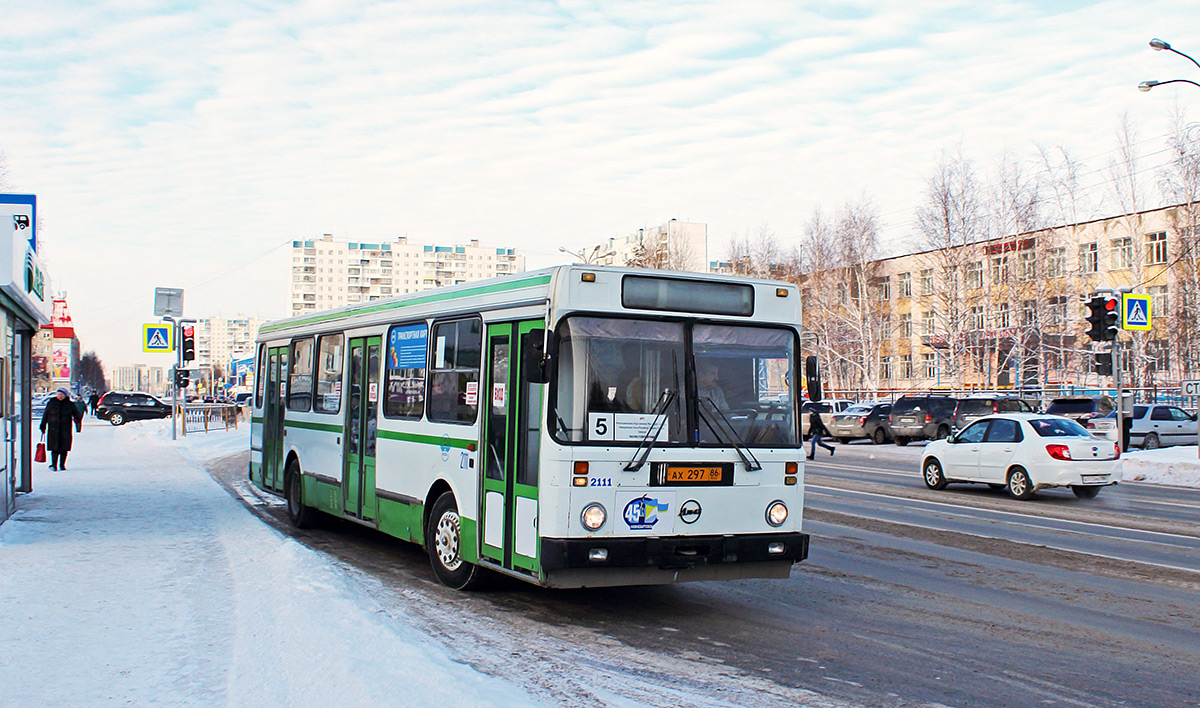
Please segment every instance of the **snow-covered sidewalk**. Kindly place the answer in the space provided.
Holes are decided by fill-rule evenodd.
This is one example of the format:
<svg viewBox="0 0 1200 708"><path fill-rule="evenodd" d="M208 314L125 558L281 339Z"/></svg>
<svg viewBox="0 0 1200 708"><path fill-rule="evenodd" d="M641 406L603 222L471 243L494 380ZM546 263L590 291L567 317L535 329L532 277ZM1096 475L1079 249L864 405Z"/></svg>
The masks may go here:
<svg viewBox="0 0 1200 708"><path fill-rule="evenodd" d="M512 685L456 662L416 628L398 623L322 556L278 534L245 510L192 461L221 456L247 447L248 430L210 434L172 444L164 421L139 422L115 428L89 418L63 472L36 465L33 493L19 498L17 512L0 530L0 705L409 706L523 706L539 704Z"/></svg>

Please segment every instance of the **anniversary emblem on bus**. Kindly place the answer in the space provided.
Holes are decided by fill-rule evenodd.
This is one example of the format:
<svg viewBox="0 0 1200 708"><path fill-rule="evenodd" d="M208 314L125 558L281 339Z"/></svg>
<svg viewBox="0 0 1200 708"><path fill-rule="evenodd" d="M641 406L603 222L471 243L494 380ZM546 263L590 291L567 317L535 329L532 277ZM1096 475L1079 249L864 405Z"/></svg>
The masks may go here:
<svg viewBox="0 0 1200 708"><path fill-rule="evenodd" d="M660 502L656 499L643 495L632 500L624 507L623 518L630 529L651 529L659 522L658 514L667 512L669 505L665 502Z"/></svg>

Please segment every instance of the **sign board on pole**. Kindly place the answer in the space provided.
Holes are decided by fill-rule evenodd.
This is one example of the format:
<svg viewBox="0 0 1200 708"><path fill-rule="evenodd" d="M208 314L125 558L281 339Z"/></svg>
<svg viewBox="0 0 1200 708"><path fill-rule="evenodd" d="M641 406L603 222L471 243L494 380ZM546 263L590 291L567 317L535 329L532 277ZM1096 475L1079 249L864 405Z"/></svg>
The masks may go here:
<svg viewBox="0 0 1200 708"><path fill-rule="evenodd" d="M174 351L173 331L174 327L170 324L155 323L143 325L143 352L154 352L169 353Z"/></svg>
<svg viewBox="0 0 1200 708"><path fill-rule="evenodd" d="M1129 330L1147 331L1151 329L1152 316L1151 307L1151 299L1149 295L1129 293L1122 293L1122 329Z"/></svg>
<svg viewBox="0 0 1200 708"><path fill-rule="evenodd" d="M183 313L183 289L173 288L161 288L155 288L154 312L154 316L159 317L169 316L170 317L182 317Z"/></svg>
<svg viewBox="0 0 1200 708"><path fill-rule="evenodd" d="M1200 396L1200 380L1186 380L1181 382L1181 395L1185 397L1195 397Z"/></svg>

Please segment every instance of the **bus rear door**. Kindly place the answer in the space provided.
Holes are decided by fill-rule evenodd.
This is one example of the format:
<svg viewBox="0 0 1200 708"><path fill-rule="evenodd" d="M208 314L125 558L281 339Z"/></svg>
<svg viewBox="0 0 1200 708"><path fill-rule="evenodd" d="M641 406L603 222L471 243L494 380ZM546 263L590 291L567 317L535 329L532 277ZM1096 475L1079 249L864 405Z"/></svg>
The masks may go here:
<svg viewBox="0 0 1200 708"><path fill-rule="evenodd" d="M345 424L346 436L343 482L344 511L348 515L367 520L375 520L377 503L375 479L377 423L380 395L381 337L351 338L349 345L349 371L348 375L349 393Z"/></svg>

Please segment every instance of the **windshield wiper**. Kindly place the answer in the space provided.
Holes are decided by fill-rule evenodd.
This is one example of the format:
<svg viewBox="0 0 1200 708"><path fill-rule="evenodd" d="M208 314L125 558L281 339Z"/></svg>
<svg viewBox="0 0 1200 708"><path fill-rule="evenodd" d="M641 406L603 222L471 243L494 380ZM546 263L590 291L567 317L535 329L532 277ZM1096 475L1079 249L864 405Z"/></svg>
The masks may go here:
<svg viewBox="0 0 1200 708"><path fill-rule="evenodd" d="M650 426L635 452L633 458L623 467L624 471L638 471L643 467L656 440L667 420L665 413L676 395L675 391L665 388L651 414L655 417L655 422Z"/></svg>
<svg viewBox="0 0 1200 708"><path fill-rule="evenodd" d="M736 432L728 419L716 404L709 397L701 397L699 409L701 417L721 443L733 446L748 471L758 471L762 469L761 465ZM705 403L712 411L716 413L715 417L705 411Z"/></svg>

